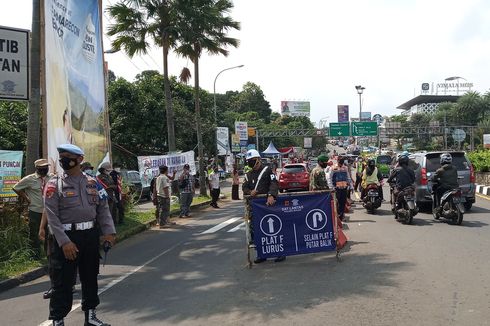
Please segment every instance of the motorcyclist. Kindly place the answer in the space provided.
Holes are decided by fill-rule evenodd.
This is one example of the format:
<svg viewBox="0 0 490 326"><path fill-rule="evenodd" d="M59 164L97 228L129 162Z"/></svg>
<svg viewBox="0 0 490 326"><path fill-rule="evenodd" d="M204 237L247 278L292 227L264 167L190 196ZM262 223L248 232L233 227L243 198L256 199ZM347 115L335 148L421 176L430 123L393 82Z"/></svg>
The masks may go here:
<svg viewBox="0 0 490 326"><path fill-rule="evenodd" d="M409 157L405 155L401 155L398 159L398 164L396 168L392 171L390 176L387 181L389 183L395 182L394 193L394 198L398 199L399 192L408 187L413 185L415 181L415 174L413 170L409 168L408 163L409 165ZM398 200L395 204L396 205L398 204Z"/></svg>
<svg viewBox="0 0 490 326"><path fill-rule="evenodd" d="M383 199L383 192L382 188L381 183L383 179L382 173L377 169L375 159L369 159L366 167L363 172L361 186L362 186L361 199L364 199L367 193L367 186L371 184L376 184L378 188L378 192L382 201Z"/></svg>
<svg viewBox="0 0 490 326"><path fill-rule="evenodd" d="M432 177L433 187L433 191L435 192L434 201L434 206L439 210L440 203L440 199L444 193L450 190L455 189L459 187L458 180L458 176L457 169L452 163L452 158L451 154L447 153L440 154L440 161L441 167L436 171Z"/></svg>

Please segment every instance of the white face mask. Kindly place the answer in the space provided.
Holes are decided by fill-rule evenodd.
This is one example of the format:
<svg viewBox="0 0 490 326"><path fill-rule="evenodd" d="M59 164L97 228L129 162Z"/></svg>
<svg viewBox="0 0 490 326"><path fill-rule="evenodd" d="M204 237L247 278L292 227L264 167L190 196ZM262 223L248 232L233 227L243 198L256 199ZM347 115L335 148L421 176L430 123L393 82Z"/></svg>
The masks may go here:
<svg viewBox="0 0 490 326"><path fill-rule="evenodd" d="M113 169L115 170L115 171L119 173L120 172L120 168L118 167Z"/></svg>
<svg viewBox="0 0 490 326"><path fill-rule="evenodd" d="M86 174L93 175L93 170L92 169L88 169L84 171Z"/></svg>

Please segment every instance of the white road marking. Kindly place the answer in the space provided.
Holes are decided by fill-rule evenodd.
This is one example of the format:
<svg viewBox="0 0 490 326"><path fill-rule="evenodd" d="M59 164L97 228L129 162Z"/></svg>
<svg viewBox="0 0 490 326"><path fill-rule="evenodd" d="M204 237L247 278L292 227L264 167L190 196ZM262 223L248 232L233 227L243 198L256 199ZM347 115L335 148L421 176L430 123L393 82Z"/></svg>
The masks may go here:
<svg viewBox="0 0 490 326"><path fill-rule="evenodd" d="M236 218L231 218L209 229L201 233L200 234L200 235L204 234L208 234L213 233L231 224L240 219L242 218L240 217L234 217Z"/></svg>
<svg viewBox="0 0 490 326"><path fill-rule="evenodd" d="M188 240L183 240L166 250L142 264L125 273L116 279L113 280L101 289L100 289L98 293L99 295L106 291L112 287L126 279L128 277L142 269L144 267L150 264L165 254L171 251L181 245ZM77 299L77 303L72 306L71 312L81 307L81 301ZM37 326L47 326L52 325L52 320L46 320Z"/></svg>
<svg viewBox="0 0 490 326"><path fill-rule="evenodd" d="M245 222L243 222L239 224L235 227L227 231L228 232L235 232L239 230L240 229L245 227Z"/></svg>

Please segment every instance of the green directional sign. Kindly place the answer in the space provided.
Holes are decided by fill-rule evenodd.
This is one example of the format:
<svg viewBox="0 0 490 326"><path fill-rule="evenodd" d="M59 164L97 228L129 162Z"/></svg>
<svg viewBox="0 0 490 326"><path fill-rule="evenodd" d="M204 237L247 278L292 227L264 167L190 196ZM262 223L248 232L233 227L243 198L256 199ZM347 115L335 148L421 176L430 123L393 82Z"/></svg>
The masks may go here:
<svg viewBox="0 0 490 326"><path fill-rule="evenodd" d="M363 122L352 122L352 136L377 136L378 134L378 126L376 121L365 121Z"/></svg>
<svg viewBox="0 0 490 326"><path fill-rule="evenodd" d="M338 137L349 136L350 134L350 126L349 122L346 122L342 123L330 123L329 126L329 136L332 137Z"/></svg>

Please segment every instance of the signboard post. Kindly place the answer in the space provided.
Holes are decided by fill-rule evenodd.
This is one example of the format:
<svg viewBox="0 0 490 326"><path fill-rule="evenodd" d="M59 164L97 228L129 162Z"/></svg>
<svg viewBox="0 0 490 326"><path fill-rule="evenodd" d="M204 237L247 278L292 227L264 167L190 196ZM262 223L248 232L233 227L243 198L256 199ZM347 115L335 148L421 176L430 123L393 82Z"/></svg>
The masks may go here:
<svg viewBox="0 0 490 326"><path fill-rule="evenodd" d="M13 190L13 186L21 179L23 151L14 151L0 150L0 201L9 202L13 201L17 201L17 194Z"/></svg>
<svg viewBox="0 0 490 326"><path fill-rule="evenodd" d="M378 125L376 121L364 121L362 122L352 122L352 136L377 136L378 134Z"/></svg>
<svg viewBox="0 0 490 326"><path fill-rule="evenodd" d="M29 31L20 29L0 26L0 65L1 69L0 80L0 99L5 100L29 100Z"/></svg>
<svg viewBox="0 0 490 326"><path fill-rule="evenodd" d="M254 233L253 238L258 258L268 258L337 250L332 204L332 193L315 193L313 194L301 194L286 196L278 196L275 206L266 206L266 197L252 199L250 203L252 211L252 221Z"/></svg>
<svg viewBox="0 0 490 326"><path fill-rule="evenodd" d="M350 123L348 122L343 122L341 123L330 123L329 126L329 136L332 137L348 137L350 134Z"/></svg>
<svg viewBox="0 0 490 326"><path fill-rule="evenodd" d="M338 116L338 121L339 123L344 122L349 122L349 106L347 105L339 105L337 106Z"/></svg>

